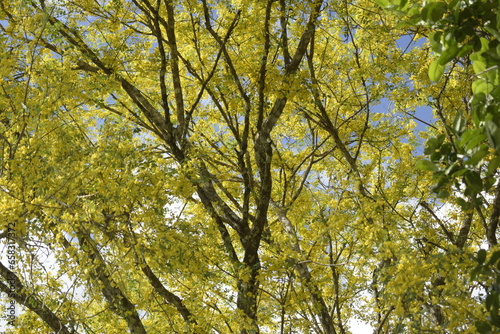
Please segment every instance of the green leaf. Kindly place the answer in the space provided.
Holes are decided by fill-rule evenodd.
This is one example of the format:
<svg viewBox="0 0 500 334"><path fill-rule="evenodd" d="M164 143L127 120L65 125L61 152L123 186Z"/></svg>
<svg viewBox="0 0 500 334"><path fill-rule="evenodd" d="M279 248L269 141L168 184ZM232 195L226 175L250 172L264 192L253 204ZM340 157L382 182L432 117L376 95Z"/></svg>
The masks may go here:
<svg viewBox="0 0 500 334"><path fill-rule="evenodd" d="M494 174L494 173L500 166L500 156L497 156L490 161L489 160L488 166L488 170L487 174L490 175Z"/></svg>
<svg viewBox="0 0 500 334"><path fill-rule="evenodd" d="M470 139L466 144L465 149L466 152L469 153L482 143L483 143L486 138L486 135L482 133L478 134L477 134Z"/></svg>
<svg viewBox="0 0 500 334"><path fill-rule="evenodd" d="M451 155L453 151L453 147L449 142L445 143L441 146L440 151L441 154L449 159L453 159Z"/></svg>
<svg viewBox="0 0 500 334"><path fill-rule="evenodd" d="M436 52L437 53L441 53L443 48L441 38L443 34L441 31L434 31L436 32L432 32L429 37L429 42L430 40L432 50Z"/></svg>
<svg viewBox="0 0 500 334"><path fill-rule="evenodd" d="M492 121L489 120L485 122L485 126L486 134L491 145L494 148L498 151L500 150L500 130L496 123Z"/></svg>
<svg viewBox="0 0 500 334"><path fill-rule="evenodd" d="M497 20L496 24L496 28L499 32L500 30L500 11L497 12L496 22Z"/></svg>
<svg viewBox="0 0 500 334"><path fill-rule="evenodd" d="M481 177L476 171L471 171L469 170L468 172L464 174L464 180L469 191L477 194L483 190L483 185Z"/></svg>
<svg viewBox="0 0 500 334"><path fill-rule="evenodd" d="M459 0L453 0L449 2L448 5L448 9L452 10L456 8L453 8L456 6Z"/></svg>
<svg viewBox="0 0 500 334"><path fill-rule="evenodd" d="M441 147L442 143L444 142L445 136L441 134L442 135L440 135L436 137L431 137L431 138L427 140L425 149L424 150L424 154L428 155L431 154Z"/></svg>
<svg viewBox="0 0 500 334"><path fill-rule="evenodd" d="M491 333L492 330L491 325L490 325L486 322L478 320L478 321L475 322L475 326L479 334L486 334Z"/></svg>
<svg viewBox="0 0 500 334"><path fill-rule="evenodd" d="M463 210L470 210L472 207L471 203L468 202L462 198L458 197L455 201L462 209Z"/></svg>
<svg viewBox="0 0 500 334"><path fill-rule="evenodd" d="M446 190L443 189L439 191L436 195L436 197L442 199L446 198L450 196L450 193Z"/></svg>
<svg viewBox="0 0 500 334"><path fill-rule="evenodd" d="M466 125L466 121L463 117L461 112L458 112L455 118L453 129L456 135L461 136L465 130Z"/></svg>
<svg viewBox="0 0 500 334"><path fill-rule="evenodd" d="M440 64L438 60L434 60L431 64L428 71L428 74L431 81L438 81L440 78L444 73L445 66Z"/></svg>
<svg viewBox="0 0 500 334"><path fill-rule="evenodd" d="M444 174L447 175L453 174L454 172L460 169L458 165L457 167L457 162L454 162L454 163L447 167L445 170Z"/></svg>
<svg viewBox="0 0 500 334"><path fill-rule="evenodd" d="M458 177L464 175L468 170L467 168L463 168L458 170L454 172L453 172L451 176L454 177Z"/></svg>
<svg viewBox="0 0 500 334"><path fill-rule="evenodd" d="M489 294L486 298L485 302L487 310L488 309L490 309L494 302L495 298L495 297L493 294Z"/></svg>
<svg viewBox="0 0 500 334"><path fill-rule="evenodd" d="M390 7L391 4L389 0L376 0L376 2L380 7L385 8Z"/></svg>
<svg viewBox="0 0 500 334"><path fill-rule="evenodd" d="M473 68L475 73L478 74L483 72L487 67L487 66L484 60L483 59L473 60Z"/></svg>
<svg viewBox="0 0 500 334"><path fill-rule="evenodd" d="M473 154L465 163L466 165L470 165L475 166L479 164L483 159L484 157L488 155L488 151L486 147L485 149L482 149Z"/></svg>
<svg viewBox="0 0 500 334"><path fill-rule="evenodd" d="M495 86L496 86L499 84L498 77L498 71L493 68L490 68L486 70L482 76L484 78L488 81L486 82L492 87L489 87L489 91L487 92L491 92Z"/></svg>
<svg viewBox="0 0 500 334"><path fill-rule="evenodd" d="M500 101L500 85L497 85L490 93L491 95L497 102Z"/></svg>
<svg viewBox="0 0 500 334"><path fill-rule="evenodd" d="M456 55L457 59L459 57L461 57L467 54L473 49L473 45L465 45L461 47L460 48L458 54Z"/></svg>
<svg viewBox="0 0 500 334"><path fill-rule="evenodd" d="M455 42L454 43L444 50L438 59L438 63L441 65L445 65L450 61L456 57L459 51L459 49Z"/></svg>
<svg viewBox="0 0 500 334"><path fill-rule="evenodd" d="M438 162L441 158L443 155L441 151L435 151L437 152L433 152L430 156L430 161L433 162Z"/></svg>
<svg viewBox="0 0 500 334"><path fill-rule="evenodd" d="M425 21L427 21L431 23L434 23L441 19L443 15L447 8L447 4L443 2L429 2L422 10L422 15Z"/></svg>
<svg viewBox="0 0 500 334"><path fill-rule="evenodd" d="M481 51L484 52L488 50L489 49L489 45L490 41L487 39L483 37L480 38L481 46Z"/></svg>
<svg viewBox="0 0 500 334"><path fill-rule="evenodd" d="M404 10L406 7L408 3L408 0L400 0L399 3L399 8L400 10Z"/></svg>
<svg viewBox="0 0 500 334"><path fill-rule="evenodd" d="M483 93L483 94L487 95L493 88L493 85L488 83L486 80L482 79L476 79L472 84L472 90L474 95Z"/></svg>
<svg viewBox="0 0 500 334"><path fill-rule="evenodd" d="M428 160L418 160L415 166L418 169L422 170L433 171L433 172L438 171L438 167L432 162Z"/></svg>
<svg viewBox="0 0 500 334"><path fill-rule="evenodd" d="M495 251L491 256L488 262L486 263L489 265L493 265L499 258L500 260L500 251Z"/></svg>
<svg viewBox="0 0 500 334"><path fill-rule="evenodd" d="M490 190L492 186L493 186L496 181L496 178L490 177L485 177L484 179L483 177L484 186L484 190L486 191Z"/></svg>
<svg viewBox="0 0 500 334"><path fill-rule="evenodd" d="M500 317L498 314L498 293L494 293L497 297L497 303L490 312L490 316L491 320L490 322L493 326L498 327L500 326Z"/></svg>
<svg viewBox="0 0 500 334"><path fill-rule="evenodd" d="M487 253L486 250L482 249L480 249L477 253L476 258L476 260L479 264L483 264L486 258Z"/></svg>

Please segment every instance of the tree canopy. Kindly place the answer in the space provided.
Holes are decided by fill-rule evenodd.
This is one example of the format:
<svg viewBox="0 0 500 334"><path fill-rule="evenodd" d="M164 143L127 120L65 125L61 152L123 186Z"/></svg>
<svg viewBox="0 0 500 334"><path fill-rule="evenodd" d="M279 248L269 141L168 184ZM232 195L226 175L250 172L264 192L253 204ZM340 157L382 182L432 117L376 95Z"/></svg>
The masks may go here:
<svg viewBox="0 0 500 334"><path fill-rule="evenodd" d="M0 0L0 204L2 256L0 263L0 288L6 309L14 300L19 312L6 329L13 333L351 333L353 319L369 323L376 333L471 333L493 329L500 294L491 294L499 252L483 269L487 254L478 249L496 250L500 214L498 84L498 4L488 0L443 2L343 0L265 0L261 1L191 0ZM422 114L431 110L434 120Z"/></svg>

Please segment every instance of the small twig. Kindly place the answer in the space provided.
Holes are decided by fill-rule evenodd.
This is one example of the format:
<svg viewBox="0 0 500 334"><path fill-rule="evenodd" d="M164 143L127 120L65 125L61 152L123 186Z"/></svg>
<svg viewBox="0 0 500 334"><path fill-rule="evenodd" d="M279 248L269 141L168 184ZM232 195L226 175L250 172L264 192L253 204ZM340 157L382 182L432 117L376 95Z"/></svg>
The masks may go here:
<svg viewBox="0 0 500 334"><path fill-rule="evenodd" d="M306 260L298 262L295 264L300 264L311 263L323 266L333 267L335 266L339 266L347 264L347 262L337 263L332 264L330 263L322 263L311 260Z"/></svg>
<svg viewBox="0 0 500 334"><path fill-rule="evenodd" d="M429 212L437 221L439 225L448 239L452 244L455 244L453 235L446 227L443 222L439 218L425 201L421 201L419 204Z"/></svg>
<svg viewBox="0 0 500 334"><path fill-rule="evenodd" d="M485 73L499 68L499 65L494 65L496 66L493 66L482 71L479 73L473 75L477 77L478 77Z"/></svg>
<svg viewBox="0 0 500 334"><path fill-rule="evenodd" d="M387 311L384 316L378 327L376 331L376 333L381 333L382 328L384 324L388 318L390 314L394 309L396 307L392 306L387 310Z"/></svg>

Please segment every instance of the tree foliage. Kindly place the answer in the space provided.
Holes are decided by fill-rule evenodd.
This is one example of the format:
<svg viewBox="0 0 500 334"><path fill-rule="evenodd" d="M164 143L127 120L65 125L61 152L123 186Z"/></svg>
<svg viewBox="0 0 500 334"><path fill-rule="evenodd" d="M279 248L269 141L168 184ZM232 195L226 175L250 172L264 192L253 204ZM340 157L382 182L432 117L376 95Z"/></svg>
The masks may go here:
<svg viewBox="0 0 500 334"><path fill-rule="evenodd" d="M7 258L0 262L0 290L22 308L12 333L350 333L353 318L370 323L377 333L474 332L476 321L486 322L487 313L479 296L483 290L469 275L476 264L472 256L485 241L496 240L500 192L493 183L497 172L495 134L484 124L497 119L476 119L470 116L495 103L468 102L480 93L489 101L489 77L496 69L482 73L478 64L488 65L490 41L472 49L459 44L453 46L432 27L401 27L399 16L370 1L274 0L263 1L37 0L0 1L0 149L0 212L3 219L2 243L14 246L16 260L11 267ZM432 159L417 164L445 180L432 192L436 179L415 167L423 138L429 138L425 151ZM439 119L434 125L422 120L416 108L430 106ZM428 15L438 24L446 11L441 4ZM472 68L464 55L474 50L479 60ZM432 50L449 55L434 62ZM420 39L432 33L432 49ZM468 190L463 196L452 189L463 184ZM429 125L425 134L417 124Z"/></svg>
<svg viewBox="0 0 500 334"><path fill-rule="evenodd" d="M499 82L500 68L500 14L497 1L452 1L448 3L437 1L428 2L424 6L414 5L402 2L392 4L387 1L378 1L382 6L398 10L408 17L407 22L412 25L424 25L433 30L429 36L432 48L437 54L437 58L429 66L429 77L436 82L444 74L446 67L450 62L469 71L473 70L470 98L465 109L457 111L453 123L445 126L445 132L428 140L424 153L429 154L430 160L421 160L418 165L422 169L432 171L437 182L434 190L440 198L445 198L450 195L443 187L450 184L454 184L454 191L462 196L455 199L462 210L476 211L482 218L487 243L492 250L487 262L487 252L483 249L479 250L475 259L477 265L471 273L472 278L481 282L486 292L485 305L489 312L488 321L478 320L475 326L480 333L489 333L495 328L500 328L500 317L498 260L500 253L496 248L498 242L496 233L500 209L500 185L497 180L496 170L500 164L499 148L500 120L498 113L500 102L500 86ZM486 220L482 212L485 208L492 211L490 219ZM496 190L490 195L493 200L487 201L488 193L496 182Z"/></svg>

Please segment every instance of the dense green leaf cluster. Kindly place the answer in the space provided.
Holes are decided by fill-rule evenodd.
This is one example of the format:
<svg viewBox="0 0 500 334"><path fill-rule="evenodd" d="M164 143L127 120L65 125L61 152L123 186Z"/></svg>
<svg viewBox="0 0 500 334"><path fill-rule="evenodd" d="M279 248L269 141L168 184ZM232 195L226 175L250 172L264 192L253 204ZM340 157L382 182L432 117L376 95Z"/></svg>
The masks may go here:
<svg viewBox="0 0 500 334"><path fill-rule="evenodd" d="M455 200L465 210L478 209L479 213L488 204L483 195L490 190L497 180L496 170L500 164L500 23L499 2L490 0L467 1L453 0L448 2L438 1L427 1L424 6L410 4L406 1L377 1L381 5L398 11L408 17L406 24L413 26L424 26L431 30L429 37L430 44L437 57L429 66L429 78L433 81L438 81L445 75L447 68L459 67L467 75L472 76L471 85L471 97L466 110L457 113L452 126L446 125L446 133L428 139L424 153L430 158L417 162L417 168L433 172L436 182L433 191L441 198L450 197L449 184L455 184L454 191L462 195ZM489 315L488 322L477 320L476 327L480 333L490 333L495 328L500 328L500 251L492 251L490 259L486 261L487 251L479 250L476 259L478 265L471 273L473 279L485 284L487 295L485 302ZM496 238L491 238L490 246L496 245ZM497 218L493 207L492 219Z"/></svg>
<svg viewBox="0 0 500 334"><path fill-rule="evenodd" d="M498 154L500 147L500 117L498 112L500 105L500 87L499 82L500 66L500 24L497 1L487 1L452 1L448 3L437 1L428 2L425 6L410 6L406 3L400 3L398 9L407 11L409 15L408 24L415 25L424 25L430 28L429 40L437 58L429 65L429 76L432 81L438 81L445 73L446 67L461 67L467 75L471 63L473 69L471 90L472 94L469 104L470 109L456 114L453 126L447 126L446 136L442 134L429 140L425 153L429 155L431 162L419 163L420 168L434 172L438 181L435 191L442 197L447 197L448 192L443 192L442 188L453 181L459 186L465 184L466 188L464 194L474 198L483 191L488 190L494 183L493 173L500 164ZM495 151L494 156L489 155L491 147ZM487 168L481 168L484 164Z"/></svg>
<svg viewBox="0 0 500 334"><path fill-rule="evenodd" d="M489 283L486 287L487 295L485 299L485 304L489 313L488 322L478 320L476 323L477 330L481 333L491 333L494 328L500 328L500 251L497 251L492 252L490 257L486 262L487 255L487 251L483 249L478 252L476 257L477 265L471 273L472 279Z"/></svg>

